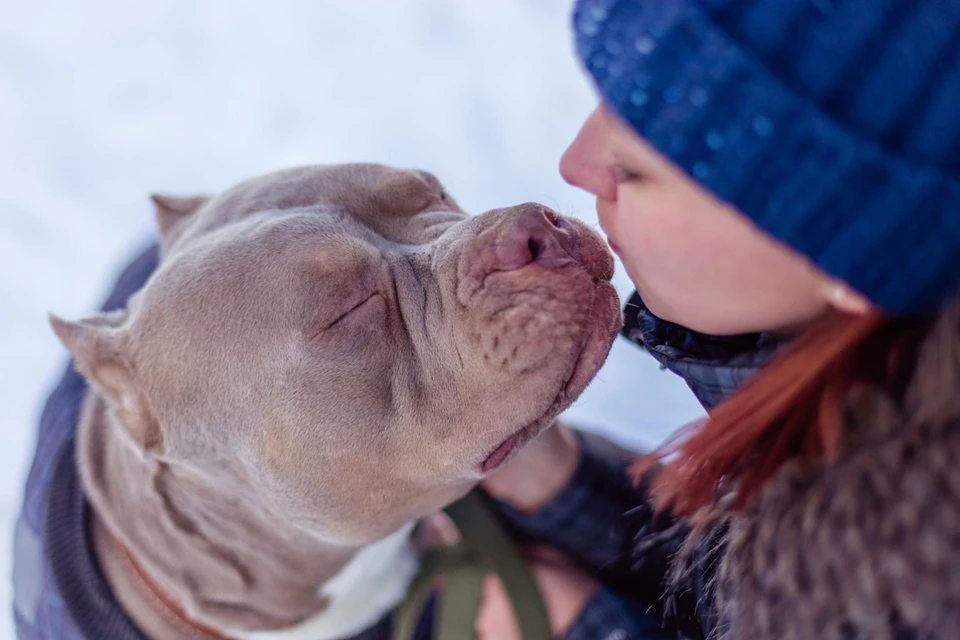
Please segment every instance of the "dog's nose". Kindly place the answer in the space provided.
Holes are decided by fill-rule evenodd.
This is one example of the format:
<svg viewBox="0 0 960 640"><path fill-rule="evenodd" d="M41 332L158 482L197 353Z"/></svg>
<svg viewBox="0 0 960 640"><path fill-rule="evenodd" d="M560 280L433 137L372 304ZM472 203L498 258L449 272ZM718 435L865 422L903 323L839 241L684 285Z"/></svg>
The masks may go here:
<svg viewBox="0 0 960 640"><path fill-rule="evenodd" d="M498 261L497 268L504 271L518 269L534 262L544 267L553 268L569 264L577 259L577 231L565 220L548 208L536 203L527 203L517 207L513 216L505 222L505 226L497 240L496 254Z"/></svg>

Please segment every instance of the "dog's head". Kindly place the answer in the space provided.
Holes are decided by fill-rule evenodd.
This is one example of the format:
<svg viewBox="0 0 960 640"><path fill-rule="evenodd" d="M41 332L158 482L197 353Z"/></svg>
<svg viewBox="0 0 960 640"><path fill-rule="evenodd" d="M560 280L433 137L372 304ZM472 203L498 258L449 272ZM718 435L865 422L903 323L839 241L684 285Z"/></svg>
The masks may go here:
<svg viewBox="0 0 960 640"><path fill-rule="evenodd" d="M571 404L600 367L621 325L618 297L609 283L614 264L601 239L586 226L532 203L467 217L431 174L371 165L296 168L247 181L214 198L155 198L163 253L158 270L125 310L76 322L53 319L54 329L75 357L77 367L104 397L133 446L144 455L187 468L279 516L341 543L371 541L458 498Z"/></svg>

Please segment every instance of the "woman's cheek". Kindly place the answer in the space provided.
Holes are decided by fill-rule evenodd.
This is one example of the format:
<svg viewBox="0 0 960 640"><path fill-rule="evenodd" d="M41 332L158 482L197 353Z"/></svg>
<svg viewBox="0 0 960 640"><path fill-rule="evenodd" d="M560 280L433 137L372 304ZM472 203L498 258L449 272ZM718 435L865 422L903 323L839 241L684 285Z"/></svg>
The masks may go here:
<svg viewBox="0 0 960 640"><path fill-rule="evenodd" d="M649 265L672 262L674 254L682 254L685 238L676 224L675 216L668 214L661 204L650 202L640 206L634 205L627 212L622 205L614 227L613 239L619 247L623 258L631 262Z"/></svg>

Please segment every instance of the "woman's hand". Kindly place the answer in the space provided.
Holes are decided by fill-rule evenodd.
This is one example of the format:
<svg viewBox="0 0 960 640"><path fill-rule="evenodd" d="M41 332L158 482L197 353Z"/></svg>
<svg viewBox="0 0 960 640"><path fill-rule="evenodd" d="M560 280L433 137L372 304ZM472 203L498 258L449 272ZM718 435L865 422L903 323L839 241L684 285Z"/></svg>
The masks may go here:
<svg viewBox="0 0 960 640"><path fill-rule="evenodd" d="M480 485L492 497L507 503L521 511L529 513L537 511L558 495L568 485L580 461L580 449L578 440L573 432L558 421L525 447L516 457L484 480Z"/></svg>
<svg viewBox="0 0 960 640"><path fill-rule="evenodd" d="M551 628L556 638L564 635L577 620L586 606L600 588L598 583L559 551L548 547L534 547L527 555L531 572L539 588L548 612ZM513 608L499 579L494 576L488 576L485 581L482 598L475 628L477 640L521 640Z"/></svg>

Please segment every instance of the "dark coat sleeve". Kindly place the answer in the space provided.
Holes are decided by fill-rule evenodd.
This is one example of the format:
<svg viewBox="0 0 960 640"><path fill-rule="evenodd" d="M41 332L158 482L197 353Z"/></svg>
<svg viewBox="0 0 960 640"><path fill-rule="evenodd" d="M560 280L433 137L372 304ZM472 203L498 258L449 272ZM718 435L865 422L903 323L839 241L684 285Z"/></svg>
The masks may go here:
<svg viewBox="0 0 960 640"><path fill-rule="evenodd" d="M675 630L690 638L705 638L704 629L714 628L712 600L707 590L712 572L721 551L720 532L710 532L689 557L691 565L686 578L667 586L674 559L687 540L688 529L675 518L654 511L642 486L636 487L627 473L630 460L636 456L596 436L580 435L584 454L571 482L556 498L535 513L522 513L502 502L491 500L514 534L522 540L552 545L566 553L599 579L607 588L632 601L637 608L659 617L664 627Z"/></svg>

